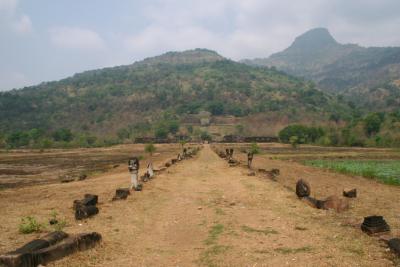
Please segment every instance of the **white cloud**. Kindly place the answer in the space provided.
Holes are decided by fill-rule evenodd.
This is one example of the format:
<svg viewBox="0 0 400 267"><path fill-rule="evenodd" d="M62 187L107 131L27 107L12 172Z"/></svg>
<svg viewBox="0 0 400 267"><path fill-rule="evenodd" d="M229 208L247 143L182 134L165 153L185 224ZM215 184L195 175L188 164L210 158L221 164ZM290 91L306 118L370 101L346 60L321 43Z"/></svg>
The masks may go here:
<svg viewBox="0 0 400 267"><path fill-rule="evenodd" d="M356 0L352 2L341 0L332 1L310 0L304 1L278 0L201 0L184 1L174 0L155 0L148 3L141 14L148 23L146 27L125 38L124 43L134 55L151 56L170 50L180 50L198 47L204 47L216 50L225 56L235 59L250 57L266 57L272 53L280 51L289 46L295 37L314 27L328 27L338 40L345 43L354 42L365 46L382 45L400 45L400 35L397 34L398 14L392 10L400 10L400 0L382 0L382 3L372 0ZM378 8L380 14L375 14Z"/></svg>
<svg viewBox="0 0 400 267"><path fill-rule="evenodd" d="M85 50L101 50L105 48L105 43L103 39L99 35L97 32L87 29L75 27L56 27L51 29L50 30L50 39L53 44L59 47L63 48Z"/></svg>
<svg viewBox="0 0 400 267"><path fill-rule="evenodd" d="M22 34L29 33L32 31L32 23L30 17L24 14L18 20L14 22L14 28L17 32Z"/></svg>
<svg viewBox="0 0 400 267"><path fill-rule="evenodd" d="M32 22L29 16L25 14L20 15L17 11L18 1L16 0L0 0L0 30L2 28L15 33L22 34L26 34L32 32L33 28L32 26Z"/></svg>
<svg viewBox="0 0 400 267"><path fill-rule="evenodd" d="M0 0L0 12L4 13L13 14L16 8L17 4L17 0Z"/></svg>

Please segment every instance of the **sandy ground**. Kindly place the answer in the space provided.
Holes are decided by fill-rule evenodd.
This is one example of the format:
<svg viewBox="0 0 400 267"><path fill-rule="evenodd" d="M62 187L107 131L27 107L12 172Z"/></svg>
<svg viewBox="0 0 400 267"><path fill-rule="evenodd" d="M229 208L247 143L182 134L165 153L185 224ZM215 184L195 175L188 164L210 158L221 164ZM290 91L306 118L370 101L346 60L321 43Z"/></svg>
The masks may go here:
<svg viewBox="0 0 400 267"><path fill-rule="evenodd" d="M126 184L126 170L121 167L94 179L72 184L57 184L1 191L0 252L6 252L39 235L19 235L17 226L21 217L34 214L39 218L46 218L52 209L56 209L70 222L65 231L73 233L79 232L96 231L103 235L102 245L88 251L82 252L53 263L48 266L393 266L392 255L381 241L363 234L359 229L351 225L356 220L375 211L369 209L375 206L376 211L382 211L381 205L389 204L393 210L383 212L397 232L398 226L394 221L399 210L393 201L398 195L398 189L370 182L364 179L334 174L302 166L296 163L269 159L264 157L256 157L254 163L265 168L280 168L281 174L278 183L260 176L247 176L248 170L242 167L230 167L207 146L194 158L174 165L151 181L145 184L143 192L136 192L124 201L110 202L112 195L116 187ZM297 176L309 180L317 197L341 191L343 186L352 185L353 179L360 190L360 198L354 201L350 211L341 214L312 208L299 201L291 189ZM73 220L72 201L85 193L94 193L100 196L100 214L81 223ZM393 199L381 200L381 193L394 193ZM371 187L368 192L362 186L365 181ZM161 162L170 156L166 154L157 161Z"/></svg>

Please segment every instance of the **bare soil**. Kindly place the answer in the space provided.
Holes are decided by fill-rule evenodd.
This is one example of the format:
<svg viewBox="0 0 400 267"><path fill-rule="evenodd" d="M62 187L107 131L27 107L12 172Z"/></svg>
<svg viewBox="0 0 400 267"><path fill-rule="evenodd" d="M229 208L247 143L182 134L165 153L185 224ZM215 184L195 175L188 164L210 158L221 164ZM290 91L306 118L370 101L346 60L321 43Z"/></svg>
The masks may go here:
<svg viewBox="0 0 400 267"><path fill-rule="evenodd" d="M64 231L72 233L96 231L102 234L103 240L100 246L53 263L48 266L394 266L393 256L382 242L361 232L357 226L365 215L383 214L393 229L393 235L398 235L400 209L396 201L400 196L399 188L376 183L362 178L342 175L304 166L293 161L272 160L270 155L256 156L253 162L256 168L279 168L281 173L276 182L261 175L247 176L249 170L242 166L231 167L211 150L210 145L205 145L198 156L172 166L145 185L142 192L134 192L127 200L110 202L115 189L129 184L129 173L124 165L84 181L65 184L48 184L0 191L0 221L0 254L11 250L40 235L36 234L23 235L18 233L18 225L22 216L34 215L41 221L48 219L51 210L55 209L69 222ZM357 187L361 196L352 201L352 209L340 214L330 211L318 210L308 206L297 198L293 191L295 182L299 177L308 180L312 187L312 194L318 198L333 194L341 195L343 187ZM73 220L72 201L81 197L85 193L99 194L100 214L83 222ZM176 156L179 146L154 158L155 165L159 166L168 159ZM235 157L244 160L244 154L236 153Z"/></svg>
<svg viewBox="0 0 400 267"><path fill-rule="evenodd" d="M0 152L0 189L54 183L58 183L63 179L68 177L77 179L81 175L94 176L99 173L104 172L114 167L119 164L125 164L132 155L145 157L144 149L144 145L122 145L106 148L59 149L41 151L35 150L15 150L8 153ZM158 153L162 153L177 149L178 145L160 145Z"/></svg>

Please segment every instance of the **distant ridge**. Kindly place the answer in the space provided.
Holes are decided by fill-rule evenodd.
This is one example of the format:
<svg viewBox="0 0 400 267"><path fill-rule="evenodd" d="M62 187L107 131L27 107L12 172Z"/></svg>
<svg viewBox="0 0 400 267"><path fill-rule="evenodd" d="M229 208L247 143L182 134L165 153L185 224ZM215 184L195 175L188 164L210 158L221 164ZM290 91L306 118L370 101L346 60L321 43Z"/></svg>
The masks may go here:
<svg viewBox="0 0 400 267"><path fill-rule="evenodd" d="M155 64L159 63L178 64L189 64L198 63L213 62L222 60L226 59L220 55L216 52L211 50L201 48L197 48L197 49L180 52L171 51L158 56L147 58L140 62L140 64Z"/></svg>
<svg viewBox="0 0 400 267"><path fill-rule="evenodd" d="M315 28L297 37L293 43L286 49L281 52L276 53L267 58L261 58L250 60L244 60L241 62L251 65L275 67L290 74L315 81L321 89L329 92L341 94L348 97L348 99L365 107L372 108L376 110L391 110L400 105L400 89L397 81L400 80L400 47L394 47L380 48L374 47L366 48L353 44L340 44L333 38L327 29L323 28Z"/></svg>

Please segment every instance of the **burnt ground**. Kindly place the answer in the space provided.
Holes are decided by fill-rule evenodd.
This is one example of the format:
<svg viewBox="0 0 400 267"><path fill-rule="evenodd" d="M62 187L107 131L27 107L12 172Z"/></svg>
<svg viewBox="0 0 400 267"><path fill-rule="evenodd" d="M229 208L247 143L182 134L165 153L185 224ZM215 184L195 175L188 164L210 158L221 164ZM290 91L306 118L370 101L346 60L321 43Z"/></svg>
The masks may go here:
<svg viewBox="0 0 400 267"><path fill-rule="evenodd" d="M85 175L89 177L93 177L97 174L104 172L113 168L120 164L126 164L129 157L134 155L139 156L145 156L143 145L122 145L109 148L68 149L66 150L48 150L43 152L36 150L16 150L8 153L0 152L0 189L28 186L42 184L57 183L66 178L71 178L78 179L80 175ZM158 153L168 152L169 145L160 146Z"/></svg>

